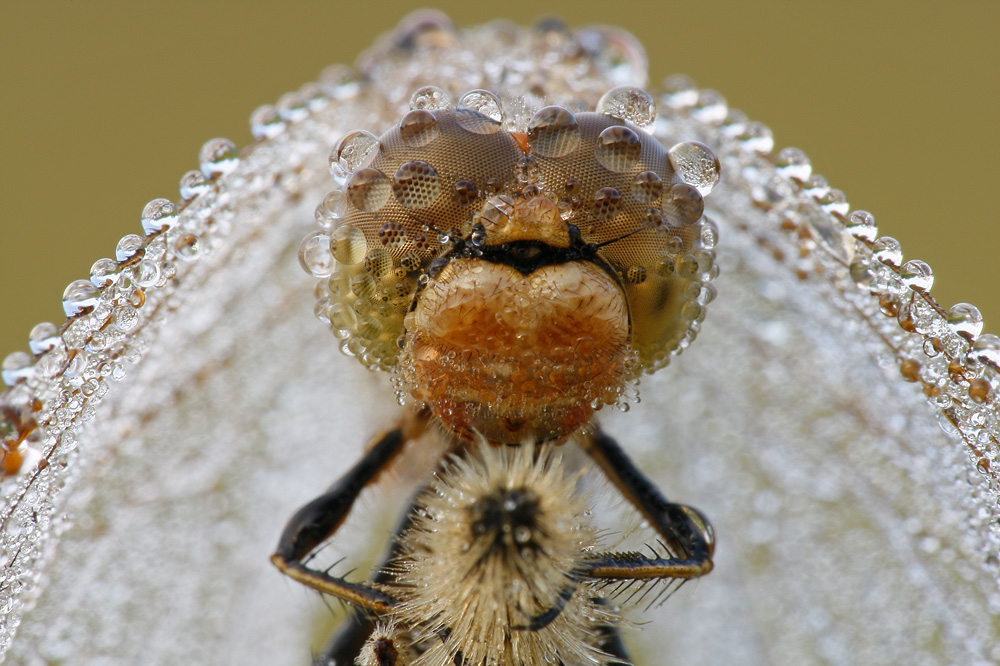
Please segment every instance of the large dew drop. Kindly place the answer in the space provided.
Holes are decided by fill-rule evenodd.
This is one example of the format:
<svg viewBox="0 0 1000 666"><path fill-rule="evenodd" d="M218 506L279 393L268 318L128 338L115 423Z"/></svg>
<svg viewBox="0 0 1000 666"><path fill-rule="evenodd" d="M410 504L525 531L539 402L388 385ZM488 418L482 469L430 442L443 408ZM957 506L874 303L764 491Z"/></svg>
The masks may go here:
<svg viewBox="0 0 1000 666"><path fill-rule="evenodd" d="M364 257L368 246L363 232L355 226L345 225L335 230L331 238L331 248L334 256L339 263L346 265L352 265L360 263Z"/></svg>
<svg viewBox="0 0 1000 666"><path fill-rule="evenodd" d="M432 142L440 133L438 122L434 114L429 111L421 109L416 109L409 112L401 119L399 129L402 140L410 147L423 147Z"/></svg>
<svg viewBox="0 0 1000 666"><path fill-rule="evenodd" d="M918 260L910 260L903 265L900 272L900 276L904 285L917 292L928 292L931 288L934 281L934 277L931 268L926 262Z"/></svg>
<svg viewBox="0 0 1000 666"><path fill-rule="evenodd" d="M720 163L714 152L707 146L701 143L692 141L679 143L673 146L668 152L670 162L677 174L683 182L693 186L698 189L702 196L708 195L719 181L720 177Z"/></svg>
<svg viewBox="0 0 1000 666"><path fill-rule="evenodd" d="M970 341L974 341L981 333L983 328L983 318L977 307L967 303L960 303L953 306L948 310L947 317L947 321L950 328L958 335Z"/></svg>
<svg viewBox="0 0 1000 666"><path fill-rule="evenodd" d="M115 253L117 261L124 262L131 260L143 249L144 241L142 237L135 234L130 234L123 237L117 244Z"/></svg>
<svg viewBox="0 0 1000 666"><path fill-rule="evenodd" d="M487 90L477 89L469 92L461 97L457 106L458 108L477 112L485 116L498 123L502 123L504 118L501 102L494 94Z"/></svg>
<svg viewBox="0 0 1000 666"><path fill-rule="evenodd" d="M382 208L388 200L392 187L390 181L381 171L371 168L365 168L356 172L352 177L348 185L347 194L351 204L360 211L369 212L376 212Z"/></svg>
<svg viewBox="0 0 1000 666"><path fill-rule="evenodd" d="M380 142L372 133L365 130L355 130L344 136L337 145L333 152L334 159L344 170L350 173L356 172L368 166L374 159L380 148Z"/></svg>
<svg viewBox="0 0 1000 666"><path fill-rule="evenodd" d="M902 251L900 243L895 238L885 236L877 239L872 246L872 251L873 255L879 262L892 267L899 267L902 262Z"/></svg>
<svg viewBox="0 0 1000 666"><path fill-rule="evenodd" d="M409 161L400 166L393 177L392 191L399 204L405 208L416 209L425 208L434 202L440 192L440 180L434 168L426 162L420 161Z"/></svg>
<svg viewBox="0 0 1000 666"><path fill-rule="evenodd" d="M599 135L595 152L595 159L603 166L612 172L621 173L627 171L633 167L641 155L641 144L638 135L632 130L624 126L613 126L607 128Z"/></svg>
<svg viewBox="0 0 1000 666"><path fill-rule="evenodd" d="M573 151L579 145L580 135L578 123L574 114L567 109L557 106L549 106L538 111L530 120L527 128L528 144L532 152L542 157L554 158L561 157Z"/></svg>
<svg viewBox="0 0 1000 666"><path fill-rule="evenodd" d="M597 112L630 122L639 127L645 129L652 127L656 120L656 109L655 102L651 95L641 88L630 86L620 86L607 91L599 101L596 108Z"/></svg>
<svg viewBox="0 0 1000 666"><path fill-rule="evenodd" d="M201 149L199 155L199 162L201 170L206 178L211 178L231 172L238 166L239 160L238 150L233 142L224 138L216 138L206 142Z"/></svg>
<svg viewBox="0 0 1000 666"><path fill-rule="evenodd" d="M869 212L862 210L855 210L848 215L846 222L846 230L853 236L859 240L870 243L874 241L878 234L877 227L874 216Z"/></svg>
<svg viewBox="0 0 1000 666"><path fill-rule="evenodd" d="M421 110L432 111L446 109L450 106L450 99L447 93L440 88L433 86L425 86L415 91L411 97L409 104L410 110Z"/></svg>
<svg viewBox="0 0 1000 666"><path fill-rule="evenodd" d="M314 231L307 235L300 244L298 250L298 257L301 265L306 272L317 278L327 278L332 274L335 263L331 247L330 238L323 231Z"/></svg>
<svg viewBox="0 0 1000 666"><path fill-rule="evenodd" d="M141 222L144 232L148 235L152 233L164 230L173 224L177 216L177 209L173 202L167 199L161 198L150 201L145 207L141 216Z"/></svg>
<svg viewBox="0 0 1000 666"><path fill-rule="evenodd" d="M502 107L498 99L490 91L480 90L472 90L461 98L456 108L456 118L459 125L468 132L482 135L495 134L500 130L503 117Z"/></svg>
<svg viewBox="0 0 1000 666"><path fill-rule="evenodd" d="M62 301L64 311L67 317L73 317L93 309L96 305L100 297L100 290L89 280L76 280L68 285L64 292Z"/></svg>

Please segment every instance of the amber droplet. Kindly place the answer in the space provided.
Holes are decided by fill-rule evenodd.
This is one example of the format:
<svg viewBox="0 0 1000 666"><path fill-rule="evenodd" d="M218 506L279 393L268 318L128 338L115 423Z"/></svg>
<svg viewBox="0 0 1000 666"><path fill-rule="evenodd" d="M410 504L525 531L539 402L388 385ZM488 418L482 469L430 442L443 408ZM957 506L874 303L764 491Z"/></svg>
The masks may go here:
<svg viewBox="0 0 1000 666"><path fill-rule="evenodd" d="M992 388L989 381L984 378L980 377L974 379L970 382L969 393L971 399L978 404L986 403L990 398Z"/></svg>
<svg viewBox="0 0 1000 666"><path fill-rule="evenodd" d="M900 372L904 380L911 382L916 382L920 380L921 363L913 359L904 359L900 365Z"/></svg>

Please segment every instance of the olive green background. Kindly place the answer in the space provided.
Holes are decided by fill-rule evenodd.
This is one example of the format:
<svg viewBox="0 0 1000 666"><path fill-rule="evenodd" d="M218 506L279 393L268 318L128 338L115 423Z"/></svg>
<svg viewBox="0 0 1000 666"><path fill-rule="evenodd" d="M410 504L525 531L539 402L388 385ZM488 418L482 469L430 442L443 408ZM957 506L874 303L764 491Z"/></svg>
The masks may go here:
<svg viewBox="0 0 1000 666"><path fill-rule="evenodd" d="M177 200L177 179L196 164L202 142L218 135L246 145L250 111L315 78L327 63L349 62L379 34L393 27L412 5L371 2L174 2L158 4L114 2L0 2L0 356L25 347L29 329L40 320L62 321L61 293L70 280L86 278L95 259L111 255L121 235L140 232L139 216L146 201L160 196ZM901 240L905 257L928 260L937 278L932 293L945 307L964 300L982 308L988 330L1000 331L997 255L1000 244L1000 215L996 214L1000 177L1000 3L895 1L874 3L748 2L527 2L506 0L500 4L438 3L461 26L503 16L525 25L543 14L561 14L572 25L599 23L619 25L633 32L647 48L654 83L673 72L688 73L700 86L718 89L732 105L773 128L777 147L799 146L811 157L814 169L846 193L853 207L874 212L881 232Z"/></svg>

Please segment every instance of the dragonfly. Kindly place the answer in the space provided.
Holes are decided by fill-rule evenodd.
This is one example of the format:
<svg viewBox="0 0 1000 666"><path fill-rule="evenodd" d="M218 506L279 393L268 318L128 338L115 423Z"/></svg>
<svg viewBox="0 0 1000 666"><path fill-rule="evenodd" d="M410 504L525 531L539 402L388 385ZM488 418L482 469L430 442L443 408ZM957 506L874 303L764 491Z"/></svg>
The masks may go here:
<svg viewBox="0 0 1000 666"><path fill-rule="evenodd" d="M301 664L309 634L326 634L328 613L318 598L282 581L266 561L291 506L305 502L356 458L358 436L397 416L390 390L335 349L322 325L311 325L295 248L329 185L329 150L343 133L362 126L381 131L397 120L428 70L457 99L468 90L511 87L569 107L578 99L592 107L610 87L646 83L639 46L619 30L516 30L495 26L437 32L434 40L389 40L359 62L360 77L344 68L253 115L254 144L241 150L222 140L204 145L198 171L185 175L180 198L146 207L142 237L122 239L113 269L106 263L87 285L68 290L66 328L33 332L31 355L4 362L3 434L24 458L4 486L4 631L14 664L34 659L207 660L206 655ZM898 261L898 249L818 175L800 151L776 150L769 131L688 82L674 78L656 92L658 132L672 140L695 140L714 147L726 175L709 201L709 216L726 223L721 231L719 293L696 343L659 374L641 379L641 403L601 417L653 480L711 515L721 542L713 574L640 618L656 628L630 636L634 661L654 663L684 658L750 663L852 659L868 663L906 658L961 662L991 659L997 635L994 483L996 343L970 308L943 310L930 296L926 269ZM394 519L376 513L368 527L392 534ZM61 563L39 579L45 559Z"/></svg>

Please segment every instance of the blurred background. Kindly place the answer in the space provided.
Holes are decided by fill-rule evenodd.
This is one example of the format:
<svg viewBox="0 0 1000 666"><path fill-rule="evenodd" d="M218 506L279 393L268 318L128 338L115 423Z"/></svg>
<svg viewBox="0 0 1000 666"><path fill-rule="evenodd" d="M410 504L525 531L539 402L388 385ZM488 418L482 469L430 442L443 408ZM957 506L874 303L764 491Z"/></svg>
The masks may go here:
<svg viewBox="0 0 1000 666"><path fill-rule="evenodd" d="M197 153L204 140L224 135L242 146L249 142L249 112L312 79L329 63L348 62L411 9L410 3L292 1L283 2L57 3L0 3L0 198L0 359L14 349L26 349L29 330L40 321L62 322L61 293L71 280L89 277L91 263L112 253L120 236L141 232L139 217L146 202L159 196L177 200L179 176L197 166ZM547 13L561 15L573 26L600 23L622 26L642 40L650 60L652 86L671 73L687 73L699 86L719 90L731 105L773 128L777 147L795 146L806 150L816 171L845 192L851 205L874 213L881 233L901 240L905 259L923 259L931 264L936 278L932 293L944 307L970 301L983 311L987 331L1000 332L999 255L1000 219L992 196L1000 189L1000 3L899 1L872 3L719 2L667 3L569 1L541 3L507 0L491 5L449 1L436 4L462 26L503 17L524 25Z"/></svg>

